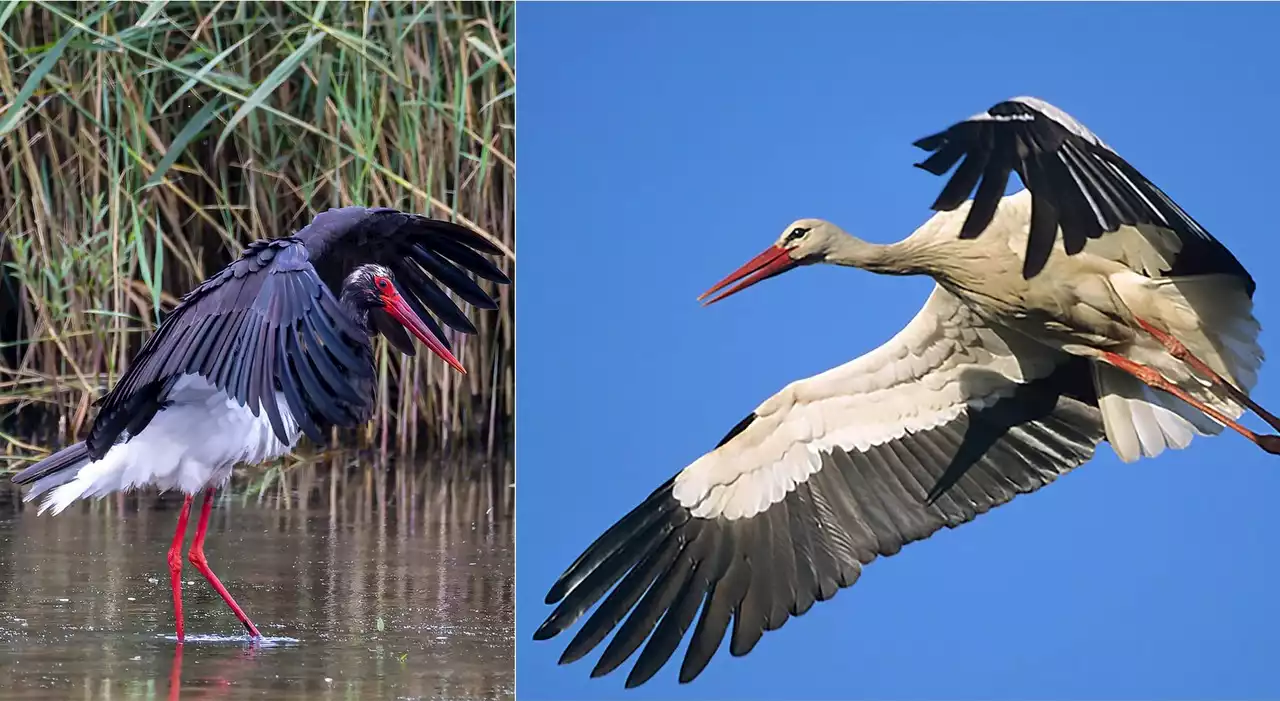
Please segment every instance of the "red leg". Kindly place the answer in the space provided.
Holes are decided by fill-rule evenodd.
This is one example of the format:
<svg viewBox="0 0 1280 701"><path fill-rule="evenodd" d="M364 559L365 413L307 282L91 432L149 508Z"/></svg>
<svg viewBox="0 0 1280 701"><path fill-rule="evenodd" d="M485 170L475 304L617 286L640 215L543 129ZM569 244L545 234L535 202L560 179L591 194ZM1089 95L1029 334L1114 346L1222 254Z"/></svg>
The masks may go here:
<svg viewBox="0 0 1280 701"><path fill-rule="evenodd" d="M1216 372L1193 354L1174 336L1158 329L1142 319L1136 319L1139 326L1162 344L1175 357L1187 363L1221 387L1235 400L1255 413L1274 428L1280 431L1280 420L1257 404L1246 394Z"/></svg>
<svg viewBox="0 0 1280 701"><path fill-rule="evenodd" d="M211 512L215 488L209 488L206 492L195 536L188 557L191 562L203 575L210 584L219 594L254 638L261 638L259 631L226 589L209 566L203 550L204 541Z"/></svg>
<svg viewBox="0 0 1280 701"><path fill-rule="evenodd" d="M192 495L187 495L180 513L173 542L168 554L168 563L171 579L172 595L176 624L176 636L180 645L184 640L184 622L181 593L182 548L188 523L190 511L193 499Z"/></svg>
<svg viewBox="0 0 1280 701"><path fill-rule="evenodd" d="M1195 399L1179 387L1166 379L1156 370L1111 352L1102 351L1102 358L1110 364L1133 375L1146 384L1175 396L1222 424L1236 431L1269 453L1280 454L1280 436L1272 435L1259 435L1214 409Z"/></svg>

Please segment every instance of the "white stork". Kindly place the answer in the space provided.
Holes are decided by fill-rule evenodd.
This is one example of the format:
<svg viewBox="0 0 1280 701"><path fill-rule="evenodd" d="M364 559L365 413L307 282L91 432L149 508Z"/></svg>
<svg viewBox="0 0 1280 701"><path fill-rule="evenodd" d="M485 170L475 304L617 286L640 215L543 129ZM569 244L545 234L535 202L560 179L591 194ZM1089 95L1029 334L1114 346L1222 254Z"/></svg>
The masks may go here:
<svg viewBox="0 0 1280 701"><path fill-rule="evenodd" d="M648 641L627 678L627 687L644 683L666 663L698 617L678 678L687 683L704 669L733 623L729 652L746 655L764 634L855 582L866 564L946 527L955 527L1088 461L1104 437L1123 461L1152 456L1229 427L1270 453L1280 452L1280 436L1256 434L1236 421L1249 408L1277 429L1280 422L1248 399L1263 358L1251 309L1254 281L1232 254L1146 178L1073 118L1041 100L1024 97L1006 101L915 144L934 154L918 166L941 176L963 159L933 206L937 213L906 239L886 246L863 242L824 220L802 219L788 226L775 244L708 291L708 304L796 266L827 262L890 275L930 275L937 283L923 308L896 337L858 359L788 386L759 405L714 448L674 476L589 546L553 585L545 601L557 606L533 636L544 641L566 630L608 594L565 649L561 664L581 659L622 623L593 670L592 677L612 672ZM1016 172L1027 189L1005 197L1009 172Z"/></svg>

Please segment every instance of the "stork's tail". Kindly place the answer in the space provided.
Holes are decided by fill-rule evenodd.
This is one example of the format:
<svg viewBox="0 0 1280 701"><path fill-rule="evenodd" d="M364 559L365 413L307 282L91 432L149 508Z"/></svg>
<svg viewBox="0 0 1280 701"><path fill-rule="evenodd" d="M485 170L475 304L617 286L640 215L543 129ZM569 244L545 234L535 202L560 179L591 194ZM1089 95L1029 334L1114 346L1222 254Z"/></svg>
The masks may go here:
<svg viewBox="0 0 1280 701"><path fill-rule="evenodd" d="M1125 462L1131 462L1141 457L1155 457L1167 448L1182 449L1190 443L1194 435L1215 435L1221 431L1222 427L1197 410L1176 397L1153 389L1128 373L1096 361L1093 366L1099 405L1108 441L1119 458ZM1236 409L1228 412L1237 415L1241 412Z"/></svg>
<svg viewBox="0 0 1280 701"><path fill-rule="evenodd" d="M33 486L24 497L24 501L30 501L49 490L76 479L80 469L92 460L86 446L82 441L62 449L43 460L25 469L12 477L12 482L22 485L34 482Z"/></svg>

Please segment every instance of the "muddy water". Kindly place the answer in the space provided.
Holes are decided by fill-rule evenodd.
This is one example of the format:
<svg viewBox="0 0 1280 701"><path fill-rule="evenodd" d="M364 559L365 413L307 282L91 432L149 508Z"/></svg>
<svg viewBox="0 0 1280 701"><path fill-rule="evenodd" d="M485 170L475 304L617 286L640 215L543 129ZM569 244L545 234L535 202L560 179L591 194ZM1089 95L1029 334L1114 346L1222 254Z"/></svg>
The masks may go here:
<svg viewBox="0 0 1280 701"><path fill-rule="evenodd" d="M508 699L513 697L513 526L509 476L385 479L379 471L343 483L316 481L300 489L280 482L257 495L245 489L216 501L205 549L210 565L269 640L251 645L235 617L191 565L183 571L187 644L175 644L166 558L181 498L123 498L75 507L54 518L0 499L0 671L0 699Z"/></svg>

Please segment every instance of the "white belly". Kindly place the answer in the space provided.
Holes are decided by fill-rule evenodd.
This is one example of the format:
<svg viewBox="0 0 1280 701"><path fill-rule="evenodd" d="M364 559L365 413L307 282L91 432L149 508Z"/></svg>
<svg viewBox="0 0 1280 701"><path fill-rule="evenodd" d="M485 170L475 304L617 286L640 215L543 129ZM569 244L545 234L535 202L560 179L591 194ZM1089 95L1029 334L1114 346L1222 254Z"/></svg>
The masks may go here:
<svg viewBox="0 0 1280 701"><path fill-rule="evenodd" d="M184 374L175 384L169 396L170 405L155 416L143 431L126 442L114 445L102 459L85 465L71 481L52 490L41 506L41 512L50 507L57 513L79 498L100 497L112 492L150 485L162 490L177 489L189 494L225 484L237 463L257 464L286 454L298 442L300 432L283 395L276 392L277 405L289 439L287 444L281 443L275 434L265 412L260 409L257 416L201 377Z"/></svg>

